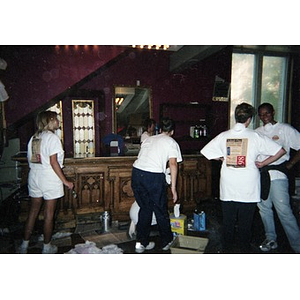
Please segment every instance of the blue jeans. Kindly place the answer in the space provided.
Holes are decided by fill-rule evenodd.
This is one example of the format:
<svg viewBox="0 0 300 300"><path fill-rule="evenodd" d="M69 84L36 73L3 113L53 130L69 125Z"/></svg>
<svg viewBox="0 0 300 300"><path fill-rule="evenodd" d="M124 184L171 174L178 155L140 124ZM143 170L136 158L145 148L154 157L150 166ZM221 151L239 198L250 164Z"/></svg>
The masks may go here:
<svg viewBox="0 0 300 300"><path fill-rule="evenodd" d="M269 196L267 200L263 200L258 204L259 212L263 222L265 231L266 238L272 240L276 240L277 237L272 206L274 205L275 208L280 221L283 227L290 244L292 248L296 253L300 253L300 230L290 205L289 188L289 184L287 179L279 179L271 181L270 191Z"/></svg>
<svg viewBox="0 0 300 300"><path fill-rule="evenodd" d="M149 242L149 237L151 229L151 225L153 212L155 213L156 219L162 242L162 247L164 247L173 240L167 204L167 193L165 175L164 173L154 173L140 170L136 168L133 168L132 173L132 188L136 200L140 208L138 216L137 231L137 241L141 242L142 245L147 246Z"/></svg>

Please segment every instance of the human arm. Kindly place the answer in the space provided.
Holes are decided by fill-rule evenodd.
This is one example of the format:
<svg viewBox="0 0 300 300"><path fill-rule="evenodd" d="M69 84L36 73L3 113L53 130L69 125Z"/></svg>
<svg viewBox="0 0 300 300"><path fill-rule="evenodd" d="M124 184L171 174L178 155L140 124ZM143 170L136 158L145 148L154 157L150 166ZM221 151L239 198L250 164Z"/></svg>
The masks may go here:
<svg viewBox="0 0 300 300"><path fill-rule="evenodd" d="M224 152L223 145L223 143L227 140L223 138L222 139L223 134L220 134L203 147L199 152L209 160L223 161L221 162L223 162L226 156L226 152Z"/></svg>
<svg viewBox="0 0 300 300"><path fill-rule="evenodd" d="M300 161L300 150L298 150L296 154L286 163L286 167L288 170L292 169L292 168L296 163Z"/></svg>
<svg viewBox="0 0 300 300"><path fill-rule="evenodd" d="M50 164L52 168L57 175L61 180L65 186L66 186L70 189L73 189L74 185L73 183L67 180L58 162L57 158L57 154L54 154L50 156Z"/></svg>
<svg viewBox="0 0 300 300"><path fill-rule="evenodd" d="M178 197L176 187L177 178L178 168L177 159L175 158L170 158L169 161L169 165L171 176L171 190L173 197L173 202L176 203L178 199Z"/></svg>
<svg viewBox="0 0 300 300"><path fill-rule="evenodd" d="M263 161L261 162L256 161L255 163L258 168L261 168L268 165L277 160L286 153L286 149L285 151L284 148L281 148L275 155L271 156L270 156Z"/></svg>

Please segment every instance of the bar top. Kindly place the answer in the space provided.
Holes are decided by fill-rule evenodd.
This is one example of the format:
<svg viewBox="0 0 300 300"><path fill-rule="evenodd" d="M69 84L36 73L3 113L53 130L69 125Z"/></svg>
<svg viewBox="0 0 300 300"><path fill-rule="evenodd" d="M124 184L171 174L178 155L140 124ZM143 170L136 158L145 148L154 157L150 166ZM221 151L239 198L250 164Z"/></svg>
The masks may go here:
<svg viewBox="0 0 300 300"><path fill-rule="evenodd" d="M127 161L125 160L131 161L135 160L138 156L103 156L101 157L96 157L76 158L68 157L63 161L67 164L82 163L94 163L103 161L107 162L114 161L118 161L122 160L123 161ZM27 156L23 155L15 155L10 158L14 161L17 161L21 163L27 163ZM203 157L202 156L204 155L200 154L182 154L183 158Z"/></svg>

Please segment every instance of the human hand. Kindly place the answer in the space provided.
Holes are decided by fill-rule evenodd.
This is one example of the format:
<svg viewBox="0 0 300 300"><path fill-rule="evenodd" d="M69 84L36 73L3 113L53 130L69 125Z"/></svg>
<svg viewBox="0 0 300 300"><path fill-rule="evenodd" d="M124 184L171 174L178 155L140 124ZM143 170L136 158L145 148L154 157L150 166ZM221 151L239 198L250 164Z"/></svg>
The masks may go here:
<svg viewBox="0 0 300 300"><path fill-rule="evenodd" d="M287 161L285 165L285 166L287 170L291 170L293 167L294 165L295 164L290 161Z"/></svg>
<svg viewBox="0 0 300 300"><path fill-rule="evenodd" d="M262 162L256 161L255 164L257 168L261 168L264 167L264 163Z"/></svg>
<svg viewBox="0 0 300 300"><path fill-rule="evenodd" d="M69 181L66 181L65 184L71 191L74 187L74 183Z"/></svg>
<svg viewBox="0 0 300 300"><path fill-rule="evenodd" d="M176 203L178 199L178 197L177 192L175 187L173 188L171 188L172 193L173 197L173 203Z"/></svg>

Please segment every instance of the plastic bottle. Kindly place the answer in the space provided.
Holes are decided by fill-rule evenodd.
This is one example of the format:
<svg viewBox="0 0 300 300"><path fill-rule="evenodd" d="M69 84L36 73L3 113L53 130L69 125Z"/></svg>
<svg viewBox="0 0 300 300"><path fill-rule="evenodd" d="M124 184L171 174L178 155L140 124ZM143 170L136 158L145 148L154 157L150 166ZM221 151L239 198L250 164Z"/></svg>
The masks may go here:
<svg viewBox="0 0 300 300"><path fill-rule="evenodd" d="M200 226L199 230L202 231L206 230L206 216L204 211L201 211L199 215L200 217Z"/></svg>
<svg viewBox="0 0 300 300"><path fill-rule="evenodd" d="M203 136L206 137L207 135L207 127L205 124L203 127Z"/></svg>
<svg viewBox="0 0 300 300"><path fill-rule="evenodd" d="M203 137L207 136L207 131L206 120L204 119L200 119L200 124L201 130L200 128L201 133L200 131L200 136L204 136Z"/></svg>
<svg viewBox="0 0 300 300"><path fill-rule="evenodd" d="M200 218L197 210L196 208L193 214L193 219L194 223L193 226L195 231L199 231L200 225Z"/></svg>
<svg viewBox="0 0 300 300"><path fill-rule="evenodd" d="M196 139L200 137L200 130L197 124L194 129L194 138L196 138Z"/></svg>
<svg viewBox="0 0 300 300"><path fill-rule="evenodd" d="M159 133L159 127L157 123L155 126L155 135L158 135Z"/></svg>
<svg viewBox="0 0 300 300"><path fill-rule="evenodd" d="M111 225L111 217L109 212L108 211L104 211L101 217L102 225L102 231L105 232L109 232Z"/></svg>

